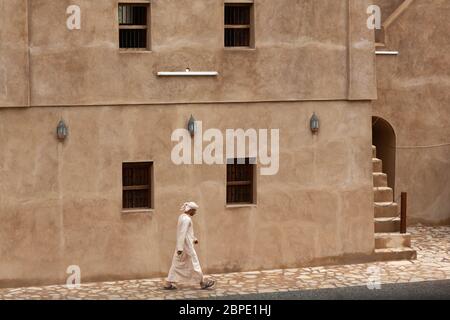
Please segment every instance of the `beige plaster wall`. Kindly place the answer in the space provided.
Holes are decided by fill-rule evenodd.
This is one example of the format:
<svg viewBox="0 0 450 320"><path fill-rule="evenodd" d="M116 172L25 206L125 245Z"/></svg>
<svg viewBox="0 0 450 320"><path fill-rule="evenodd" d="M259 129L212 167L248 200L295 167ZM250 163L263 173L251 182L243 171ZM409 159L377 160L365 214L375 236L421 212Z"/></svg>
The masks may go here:
<svg viewBox="0 0 450 320"><path fill-rule="evenodd" d="M268 103L82 107L3 109L0 114L0 151L0 156L0 286L65 282L68 265L80 265L82 274L82 281L147 277L163 275L168 271L175 244L176 223L181 202L193 199L202 207L193 222L200 242L198 252L206 272L249 270L352 261L369 256L373 251L373 199L371 169L371 102L297 102L292 103ZM224 165L176 166L170 161L170 151L175 144L170 141L172 130L184 127L191 113L207 128L280 128L280 170L277 176L257 176L257 207L231 209L225 207L226 169ZM154 160L155 208L154 213L128 215L121 213L121 167L122 161ZM62 144L55 138L55 127L62 116L71 130L68 139ZM320 135L311 136L308 119L315 110L321 120Z"/></svg>
<svg viewBox="0 0 450 320"><path fill-rule="evenodd" d="M384 118L394 127L397 137L396 193L406 191L409 195L409 208L408 213L410 223L441 224L450 224L450 145L450 63L450 45L448 34L450 27L450 2L445 0L415 0L409 7L387 30L387 49L400 51L400 56L377 56L378 101L374 102L374 115Z"/></svg>
<svg viewBox="0 0 450 320"><path fill-rule="evenodd" d="M374 0L373 3L379 6L381 10L382 14L382 22L383 22L390 17L389 16L406 0Z"/></svg>
<svg viewBox="0 0 450 320"><path fill-rule="evenodd" d="M35 106L138 104L142 103L289 100L368 100L376 97L373 50L373 36L366 26L368 0L276 0L254 0L256 49L252 50L227 50L223 48L223 0L152 0L151 29L151 52L139 53L119 53L118 42L117 0L37 0L29 1L29 35L26 31L26 0L1 0L0 5L7 8L1 21L2 36L0 69L8 69L9 76L0 81L9 88L8 92L0 88L0 106L26 105L27 93L23 88L30 86L30 103ZM188 66L193 71L217 71L221 74L216 78L157 78L157 71L183 71ZM81 9L81 30L69 31L66 26L66 7L77 3ZM28 41L30 48L30 78L23 74ZM4 39L11 43L11 50L3 43ZM22 74L13 77L16 67Z"/></svg>
<svg viewBox="0 0 450 320"><path fill-rule="evenodd" d="M118 50L117 0L0 0L0 108L0 180L0 286L65 282L68 265L80 265L83 281L148 277L166 274L174 248L175 227L180 203L189 199L197 201L202 209L195 219L195 227L201 242L198 252L207 273L344 262L367 258L373 251L373 199L371 169L371 100L376 97L373 34L366 27L368 0L255 0L255 22L256 48L252 50L224 50L223 45L223 0L152 0L151 52L123 53ZM258 176L258 203L256 207L232 209L225 207L225 166L174 166L170 160L172 130L184 126L191 113L209 128L279 128L281 141L280 172L275 176ZM121 210L121 167L122 161L154 160L156 209L150 214L123 214ZM156 71L181 71L188 67L195 71L219 71L218 78L157 78ZM66 7L72 4L80 4L82 16L81 30L69 31L66 27ZM55 128L62 116L69 126L70 136L63 145L55 139ZM308 127L309 119L314 111L319 115L322 125L320 135L312 137Z"/></svg>
<svg viewBox="0 0 450 320"><path fill-rule="evenodd" d="M0 3L0 107L5 106L28 106L28 49L27 0L1 0Z"/></svg>

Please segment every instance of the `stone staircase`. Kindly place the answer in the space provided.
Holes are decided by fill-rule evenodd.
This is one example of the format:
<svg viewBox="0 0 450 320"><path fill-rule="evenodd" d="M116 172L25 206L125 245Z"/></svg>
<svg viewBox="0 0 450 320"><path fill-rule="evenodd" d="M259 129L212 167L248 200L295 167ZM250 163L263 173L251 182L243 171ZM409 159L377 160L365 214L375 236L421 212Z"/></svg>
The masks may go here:
<svg viewBox="0 0 450 320"><path fill-rule="evenodd" d="M388 187L387 176L382 170L382 161L376 157L376 147L372 145L372 150L374 198L374 213L375 235L375 252L376 260L380 261L395 260L410 260L415 259L417 255L415 250L411 248L411 236L409 233L403 234L400 233L400 225L399 206L394 200L393 189Z"/></svg>
<svg viewBox="0 0 450 320"><path fill-rule="evenodd" d="M415 0L383 0L379 1L378 5L380 5L382 12L382 28L379 30L375 30L375 44L378 49L384 49L388 41L388 37L387 32L390 27L408 8Z"/></svg>

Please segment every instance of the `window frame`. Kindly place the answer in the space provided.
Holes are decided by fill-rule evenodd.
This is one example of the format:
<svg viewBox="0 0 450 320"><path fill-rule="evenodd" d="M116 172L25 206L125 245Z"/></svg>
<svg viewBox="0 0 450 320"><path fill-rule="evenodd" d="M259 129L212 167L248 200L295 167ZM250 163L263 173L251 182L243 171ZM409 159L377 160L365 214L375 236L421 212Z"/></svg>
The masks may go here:
<svg viewBox="0 0 450 320"><path fill-rule="evenodd" d="M224 2L223 11L223 45L226 50L248 50L255 49L255 5L253 1L248 1L242 0L240 1L228 1ZM250 8L249 13L250 24L246 25L229 25L225 24L226 22L226 6L241 6ZM226 46L226 40L225 35L227 29L249 29L249 46Z"/></svg>
<svg viewBox="0 0 450 320"><path fill-rule="evenodd" d="M236 207L255 206L257 203L257 179L256 181L257 174L257 170L256 159L251 157L244 158L239 158L227 159L226 168L226 197L225 201L227 207ZM228 169L230 165L244 165L237 162L240 160L245 160L245 165L249 165L251 167L250 172L251 175L250 180L241 180L229 181L228 173ZM228 193L229 187L237 186L241 186L243 185L250 186L251 197L250 201L240 202L230 202L228 198Z"/></svg>
<svg viewBox="0 0 450 320"><path fill-rule="evenodd" d="M152 10L151 7L151 0L122 0L117 2L117 13L116 18L117 16L118 30L118 46L120 52L151 52L151 35L152 29L151 20L152 22L151 15ZM120 6L145 6L147 9L146 25L121 25L119 16L120 10ZM138 30L142 30L142 29L146 30L146 44L145 48L122 48L120 45L120 30L129 30L131 29Z"/></svg>
<svg viewBox="0 0 450 320"><path fill-rule="evenodd" d="M122 170L121 172L122 190L122 212L145 211L149 211L154 210L154 161L124 161L121 166ZM148 174L148 185L138 185L124 186L124 170L126 166L148 166L149 173ZM124 194L125 191L141 190L145 190L148 189L148 207L133 207L127 208L124 203L125 199Z"/></svg>

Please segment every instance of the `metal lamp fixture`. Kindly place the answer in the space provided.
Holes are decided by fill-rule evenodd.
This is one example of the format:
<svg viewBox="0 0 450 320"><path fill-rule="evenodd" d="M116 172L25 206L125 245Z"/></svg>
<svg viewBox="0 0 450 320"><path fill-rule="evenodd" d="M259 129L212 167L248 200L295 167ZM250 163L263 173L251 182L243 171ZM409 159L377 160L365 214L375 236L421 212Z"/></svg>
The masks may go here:
<svg viewBox="0 0 450 320"><path fill-rule="evenodd" d="M189 132L192 135L190 136L194 136L196 132L196 121L192 114L191 116L188 123L188 128L187 128Z"/></svg>
<svg viewBox="0 0 450 320"><path fill-rule="evenodd" d="M65 123L64 120L61 119L57 127L57 129L56 131L58 139L62 141L65 140L68 135L68 128Z"/></svg>
<svg viewBox="0 0 450 320"><path fill-rule="evenodd" d="M313 134L317 134L319 131L320 127L320 123L319 119L315 113L314 112L310 120L310 127L311 131Z"/></svg>

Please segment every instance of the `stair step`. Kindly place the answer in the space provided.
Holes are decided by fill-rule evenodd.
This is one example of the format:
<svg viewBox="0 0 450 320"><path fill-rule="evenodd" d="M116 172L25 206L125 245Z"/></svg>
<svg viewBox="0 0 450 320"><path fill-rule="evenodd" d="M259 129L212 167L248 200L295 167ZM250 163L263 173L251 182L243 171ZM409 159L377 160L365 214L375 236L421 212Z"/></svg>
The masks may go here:
<svg viewBox="0 0 450 320"><path fill-rule="evenodd" d="M411 246L411 234L407 233L406 234L396 233L376 233L375 236L375 248L377 249L396 248L410 248Z"/></svg>
<svg viewBox="0 0 450 320"><path fill-rule="evenodd" d="M372 159L373 165L373 172L377 172L382 173L382 161L380 159L374 158Z"/></svg>
<svg viewBox="0 0 450 320"><path fill-rule="evenodd" d="M376 146L372 145L373 181L374 201L375 249L375 257L377 261L406 260L411 260L416 259L417 255L416 251L411 248L411 234L399 234L400 227L399 208L397 203L393 202L393 189L388 187L387 174L383 173L382 161L376 157Z"/></svg>
<svg viewBox="0 0 450 320"><path fill-rule="evenodd" d="M393 189L388 187L375 187L373 188L374 192L374 201L377 202L388 202L393 201Z"/></svg>
<svg viewBox="0 0 450 320"><path fill-rule="evenodd" d="M375 202L374 205L374 214L375 218L394 218L399 216L399 207L397 203L393 202Z"/></svg>
<svg viewBox="0 0 450 320"><path fill-rule="evenodd" d="M387 174L378 172L374 172L373 175L373 183L374 187L387 187Z"/></svg>
<svg viewBox="0 0 450 320"><path fill-rule="evenodd" d="M392 233L399 232L400 230L400 218L398 217L396 218L376 218L374 219L375 223L375 233Z"/></svg>
<svg viewBox="0 0 450 320"><path fill-rule="evenodd" d="M377 261L386 261L407 260L415 260L417 257L417 251L411 248L388 248L386 249L375 249L375 257Z"/></svg>

